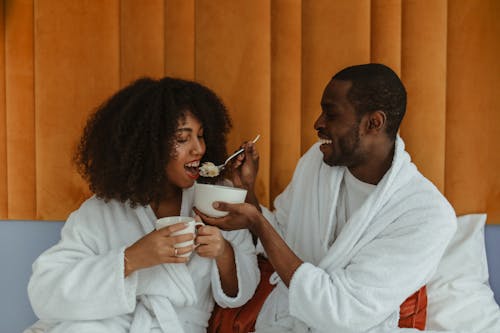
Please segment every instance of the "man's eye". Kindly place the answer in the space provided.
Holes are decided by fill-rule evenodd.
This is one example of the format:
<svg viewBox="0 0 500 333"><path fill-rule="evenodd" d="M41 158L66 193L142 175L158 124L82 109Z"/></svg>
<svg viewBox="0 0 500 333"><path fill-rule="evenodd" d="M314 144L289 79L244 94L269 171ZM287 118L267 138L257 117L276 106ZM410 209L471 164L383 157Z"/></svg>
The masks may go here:
<svg viewBox="0 0 500 333"><path fill-rule="evenodd" d="M184 143L188 141L188 139L186 138L178 138L175 140L179 143Z"/></svg>
<svg viewBox="0 0 500 333"><path fill-rule="evenodd" d="M336 114L332 112L325 112L325 116L329 119L332 119L336 117Z"/></svg>

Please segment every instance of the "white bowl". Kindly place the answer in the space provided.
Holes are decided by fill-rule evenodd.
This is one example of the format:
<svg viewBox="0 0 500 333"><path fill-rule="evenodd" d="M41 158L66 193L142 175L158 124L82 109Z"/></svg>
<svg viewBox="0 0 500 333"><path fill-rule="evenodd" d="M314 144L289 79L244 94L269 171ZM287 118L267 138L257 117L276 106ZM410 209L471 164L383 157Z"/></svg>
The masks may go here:
<svg viewBox="0 0 500 333"><path fill-rule="evenodd" d="M214 201L221 201L231 203L243 203L247 194L247 190L239 188L217 185L195 183L194 192L194 205L198 210L207 215L213 217L222 217L228 214L228 212L221 211L214 209L212 205Z"/></svg>

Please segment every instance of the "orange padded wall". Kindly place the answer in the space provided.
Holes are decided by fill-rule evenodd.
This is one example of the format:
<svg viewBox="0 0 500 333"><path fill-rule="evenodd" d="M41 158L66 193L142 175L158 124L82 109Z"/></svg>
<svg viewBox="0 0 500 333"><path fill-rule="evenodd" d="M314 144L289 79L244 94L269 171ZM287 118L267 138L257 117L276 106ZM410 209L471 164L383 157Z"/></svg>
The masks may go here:
<svg viewBox="0 0 500 333"><path fill-rule="evenodd" d="M1 2L0 15L0 126L0 219L64 220L90 194L86 185L75 171L71 158L87 116L102 102L121 87L142 76L160 77L168 75L197 80L215 90L228 106L234 123L227 148L231 151L260 132L259 148L261 159L257 190L261 201L268 205L287 186L299 157L318 139L312 125L320 112L320 100L323 89L333 74L345 66L369 62L381 62L389 65L401 76L408 89L408 110L400 132L418 169L437 185L455 207L457 214L487 212L489 223L500 223L500 155L497 150L500 133L500 113L497 98L500 81L500 20L500 2L496 0L352 0L321 0L309 1L267 0L245 1L219 0L133 0L83 1L20 0Z"/></svg>

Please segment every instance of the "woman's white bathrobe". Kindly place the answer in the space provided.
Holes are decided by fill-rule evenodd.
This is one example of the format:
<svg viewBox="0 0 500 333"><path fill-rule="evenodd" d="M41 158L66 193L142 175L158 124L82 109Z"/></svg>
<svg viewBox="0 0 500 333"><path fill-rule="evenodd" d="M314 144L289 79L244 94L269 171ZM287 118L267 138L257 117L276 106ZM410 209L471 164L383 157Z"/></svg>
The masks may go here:
<svg viewBox="0 0 500 333"><path fill-rule="evenodd" d="M146 234L154 230L155 215L150 206L132 208L128 205L114 200L108 202L92 197L70 216L63 228L60 242L42 254L33 265L33 273L28 286L28 292L34 312L41 320L29 332L39 332L44 331L54 333L90 332L94 333L125 332L138 333L153 332L192 333L205 332L215 301L223 307L235 307L243 305L252 296L259 281L259 276L253 243L248 231L223 232L223 236L233 245L235 255L239 290L236 297L228 297L222 290L218 270L214 260L201 257L193 253L189 264L164 264L137 271L124 278L124 249ZM193 187L183 191L181 215L190 215L193 201Z"/></svg>
<svg viewBox="0 0 500 333"><path fill-rule="evenodd" d="M345 167L330 167L322 161L323 156L317 143L303 156L299 162L291 182L283 193L276 198L274 214L264 209L264 214L286 241L289 246L304 262L294 274L288 289L275 273L271 278L277 285L263 306L256 325L257 332L324 332L346 333L379 332L398 327L399 307L406 298L428 282L456 228L456 219L454 211L447 201L433 185L419 173L405 150L403 141L398 136L392 166L363 204L349 219L331 246L328 241L336 226L336 209L340 185L345 171Z"/></svg>

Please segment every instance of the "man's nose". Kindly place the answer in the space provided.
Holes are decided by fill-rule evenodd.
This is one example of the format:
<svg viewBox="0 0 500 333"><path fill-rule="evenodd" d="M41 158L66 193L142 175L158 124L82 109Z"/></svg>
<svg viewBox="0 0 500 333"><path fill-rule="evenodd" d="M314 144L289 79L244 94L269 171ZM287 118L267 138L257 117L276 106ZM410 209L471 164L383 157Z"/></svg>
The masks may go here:
<svg viewBox="0 0 500 333"><path fill-rule="evenodd" d="M316 120L314 124L314 128L315 130L319 130L319 129L324 127L323 115L321 113L318 118Z"/></svg>

